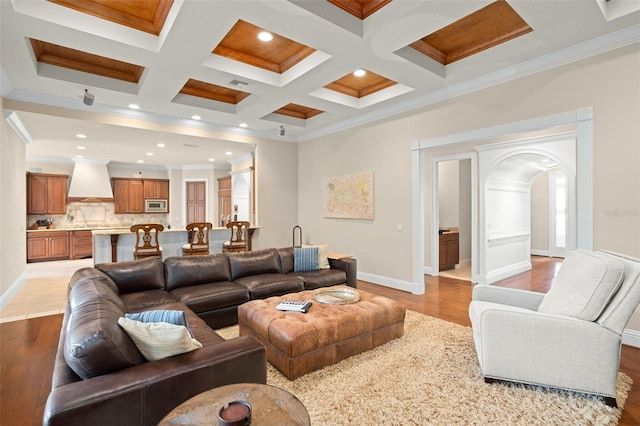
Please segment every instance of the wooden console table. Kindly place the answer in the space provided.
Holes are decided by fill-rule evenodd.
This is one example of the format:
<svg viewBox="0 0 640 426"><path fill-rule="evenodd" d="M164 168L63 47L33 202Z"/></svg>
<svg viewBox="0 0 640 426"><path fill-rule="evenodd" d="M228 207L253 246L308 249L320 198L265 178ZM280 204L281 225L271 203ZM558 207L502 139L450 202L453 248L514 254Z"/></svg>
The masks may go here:
<svg viewBox="0 0 640 426"><path fill-rule="evenodd" d="M242 383L218 387L202 393L186 401L177 407L164 417L159 424L161 426L195 424L217 425L219 409L231 402L241 400L246 401L252 406L251 417L251 425L311 425L310 418L305 407L295 396L284 390L270 385L250 383Z"/></svg>

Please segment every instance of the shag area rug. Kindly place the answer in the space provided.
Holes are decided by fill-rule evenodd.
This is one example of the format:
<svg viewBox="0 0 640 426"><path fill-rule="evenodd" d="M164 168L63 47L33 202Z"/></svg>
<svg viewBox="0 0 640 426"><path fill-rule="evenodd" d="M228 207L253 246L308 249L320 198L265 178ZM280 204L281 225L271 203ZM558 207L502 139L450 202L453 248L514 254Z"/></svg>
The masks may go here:
<svg viewBox="0 0 640 426"><path fill-rule="evenodd" d="M542 387L500 382L486 385L481 375L470 328L407 310L404 336L371 350L291 381L269 364L267 383L285 389L297 397L307 408L313 425L488 425L616 425L622 410L609 407L596 397ZM633 381L624 373L618 373L617 398L619 406L623 407ZM238 336L238 326L232 326L217 331L227 339Z"/></svg>

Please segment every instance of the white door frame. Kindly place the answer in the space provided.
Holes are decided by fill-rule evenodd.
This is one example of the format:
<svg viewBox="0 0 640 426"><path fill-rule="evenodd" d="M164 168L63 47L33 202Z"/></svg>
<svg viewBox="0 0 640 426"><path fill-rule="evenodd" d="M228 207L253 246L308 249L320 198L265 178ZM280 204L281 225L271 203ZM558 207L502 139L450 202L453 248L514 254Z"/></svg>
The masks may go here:
<svg viewBox="0 0 640 426"><path fill-rule="evenodd" d="M566 172L550 172L548 178L549 192L548 190L549 201L549 235L548 239L549 243L549 256L556 257L566 257L567 251L572 248L569 246L571 239L571 231L570 200L570 183L568 178ZM556 217L556 206L557 202L556 189L557 187L555 183L559 176L565 177L566 187L565 201L567 208L567 216L565 220L565 244L564 248L560 248L557 246L556 237L557 222Z"/></svg>
<svg viewBox="0 0 640 426"><path fill-rule="evenodd" d="M425 237L424 204L424 172L421 166L421 154L423 150L446 145L454 145L518 133L529 132L569 125L575 126L577 138L577 167L576 184L577 206L577 248L593 250L593 107L587 107L553 115L539 117L522 121L423 140L413 141L411 145L412 153L412 226L413 230L412 271L412 294L425 294L424 267Z"/></svg>

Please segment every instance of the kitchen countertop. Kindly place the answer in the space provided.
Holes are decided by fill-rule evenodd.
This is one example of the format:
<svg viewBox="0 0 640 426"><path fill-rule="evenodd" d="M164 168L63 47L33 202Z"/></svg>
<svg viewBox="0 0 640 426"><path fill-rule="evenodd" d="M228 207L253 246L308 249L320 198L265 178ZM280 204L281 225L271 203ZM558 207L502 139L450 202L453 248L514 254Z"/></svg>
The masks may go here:
<svg viewBox="0 0 640 426"><path fill-rule="evenodd" d="M46 229L27 229L27 232L39 232L62 231L91 231L95 235L110 235L131 233L130 226L99 226L85 227L80 226L76 227L63 227ZM166 226L163 232L186 232L186 229L182 228L174 228L168 229ZM225 227L214 227L211 231L229 231L229 229ZM260 227L254 226L250 226L249 229L257 229Z"/></svg>

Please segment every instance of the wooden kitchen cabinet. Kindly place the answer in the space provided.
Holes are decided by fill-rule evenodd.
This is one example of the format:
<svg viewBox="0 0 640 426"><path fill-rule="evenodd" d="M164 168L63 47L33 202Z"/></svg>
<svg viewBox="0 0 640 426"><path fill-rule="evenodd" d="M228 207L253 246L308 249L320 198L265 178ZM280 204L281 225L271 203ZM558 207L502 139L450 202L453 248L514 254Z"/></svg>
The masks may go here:
<svg viewBox="0 0 640 426"><path fill-rule="evenodd" d="M27 173L27 214L33 215L38 214L67 214L67 183L68 175L33 173Z"/></svg>
<svg viewBox="0 0 640 426"><path fill-rule="evenodd" d="M218 217L222 216L226 217L232 215L231 206L231 176L226 176L228 177L218 178L218 199L219 203L218 208Z"/></svg>
<svg viewBox="0 0 640 426"><path fill-rule="evenodd" d="M79 259L92 257L93 253L93 245L92 230L75 230L70 232L70 259Z"/></svg>
<svg viewBox="0 0 640 426"><path fill-rule="evenodd" d="M459 262L459 232L453 232L451 233L444 233L439 235L439 270L445 270L454 268Z"/></svg>
<svg viewBox="0 0 640 426"><path fill-rule="evenodd" d="M112 178L114 198L114 213L118 214L135 213L144 213L144 193L143 180L139 179Z"/></svg>
<svg viewBox="0 0 640 426"><path fill-rule="evenodd" d="M144 199L169 199L169 180L157 179L143 179L144 193Z"/></svg>
<svg viewBox="0 0 640 426"><path fill-rule="evenodd" d="M27 262L32 262L54 260L60 260L69 259L70 254L69 243L69 233L66 231L40 231L36 232L27 232Z"/></svg>

